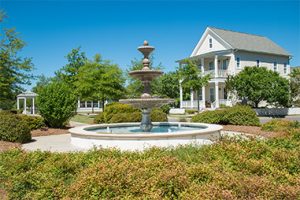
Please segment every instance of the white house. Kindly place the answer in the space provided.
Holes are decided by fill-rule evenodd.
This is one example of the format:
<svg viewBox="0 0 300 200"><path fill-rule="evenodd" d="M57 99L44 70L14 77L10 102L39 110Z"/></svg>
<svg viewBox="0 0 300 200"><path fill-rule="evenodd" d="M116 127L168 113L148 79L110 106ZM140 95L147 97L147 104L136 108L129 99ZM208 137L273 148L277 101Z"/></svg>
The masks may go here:
<svg viewBox="0 0 300 200"><path fill-rule="evenodd" d="M225 81L228 75L234 75L240 72L246 66L262 66L277 72L284 77L287 77L290 72L290 67L289 60L291 59L291 55L281 47L269 39L263 36L256 35L220 29L211 27L207 27L201 38L188 59L191 59L196 61L201 69L203 74L211 74L212 78L207 86L202 88L202 91L199 92L201 101L200 102L201 108L209 107L218 108L220 104L231 105L231 101L225 91ZM180 108L197 108L197 102L194 97L194 92L191 91L191 101L183 101L181 85L180 88ZM178 61L180 65L184 59Z"/></svg>

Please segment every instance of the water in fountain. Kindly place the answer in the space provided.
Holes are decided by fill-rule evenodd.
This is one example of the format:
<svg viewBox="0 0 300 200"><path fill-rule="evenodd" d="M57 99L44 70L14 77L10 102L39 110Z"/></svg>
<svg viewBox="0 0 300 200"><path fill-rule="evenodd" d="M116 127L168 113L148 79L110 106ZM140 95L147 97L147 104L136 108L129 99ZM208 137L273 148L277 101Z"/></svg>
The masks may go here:
<svg viewBox="0 0 300 200"><path fill-rule="evenodd" d="M152 108L161 106L169 103L174 101L170 99L160 98L155 98L151 96L151 87L150 87L152 80L162 75L163 73L162 71L158 70L154 70L150 69L150 63L149 56L151 53L155 48L154 47L149 45L147 41L144 41L144 42L143 46L138 47L138 50L144 55L143 64L143 68L140 70L136 70L129 72L129 75L137 79L141 80L142 84L144 85L144 89L143 93L140 98L134 99L121 99L120 102L123 103L130 104L142 110L142 120L140 126L141 130L145 132L150 132L153 126L151 121L150 114Z"/></svg>

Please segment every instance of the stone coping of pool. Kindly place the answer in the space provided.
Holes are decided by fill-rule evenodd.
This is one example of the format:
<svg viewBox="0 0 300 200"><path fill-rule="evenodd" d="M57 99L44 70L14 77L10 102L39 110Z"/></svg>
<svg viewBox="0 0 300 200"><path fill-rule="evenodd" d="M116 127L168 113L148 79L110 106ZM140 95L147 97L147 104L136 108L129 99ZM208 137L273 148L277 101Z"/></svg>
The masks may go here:
<svg viewBox="0 0 300 200"><path fill-rule="evenodd" d="M122 123L102 124L83 126L73 128L69 129L72 137L91 139L103 139L112 140L119 139L123 140L142 139L157 139L176 138L196 136L202 136L200 135L206 136L210 134L214 135L216 134L220 135L220 131L221 131L223 127L219 125L211 124L199 123L177 122L153 122L153 126L162 125L174 125L178 126L180 124L181 126L198 127L202 128L198 130L192 130L186 131L188 130L167 133L163 132L151 133L140 132L134 133L112 133L102 132L93 132L88 130L94 130L94 129L110 127L111 128L115 127L138 126L141 124L139 123Z"/></svg>

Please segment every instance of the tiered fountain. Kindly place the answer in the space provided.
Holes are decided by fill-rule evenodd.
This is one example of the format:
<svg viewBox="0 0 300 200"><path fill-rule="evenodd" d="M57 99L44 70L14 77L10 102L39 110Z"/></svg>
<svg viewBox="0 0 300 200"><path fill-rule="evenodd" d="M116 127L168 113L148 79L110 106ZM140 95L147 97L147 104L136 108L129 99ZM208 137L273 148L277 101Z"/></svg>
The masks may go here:
<svg viewBox="0 0 300 200"><path fill-rule="evenodd" d="M150 69L150 63L149 56L154 49L156 49L152 46L149 46L148 42L144 40L144 45L137 48L144 55L143 64L144 67L140 70L137 70L129 72L129 75L137 79L141 80L142 84L144 85L144 89L143 93L139 99L121 99L120 102L123 103L130 104L142 110L142 119L140 127L143 132L150 132L153 126L151 120L150 115L151 109L155 107L159 107L165 104L167 104L174 101L170 99L154 98L151 95L151 84L152 80L158 77L164 73L159 70L154 70Z"/></svg>
<svg viewBox="0 0 300 200"><path fill-rule="evenodd" d="M222 126L209 124L177 122L151 122L150 113L152 108L159 107L172 101L171 99L157 98L151 96L151 90L150 85L152 80L163 74L160 70L154 70L150 69L150 65L149 56L154 49L154 47L149 45L147 41L145 41L143 46L138 47L138 50L144 55L143 64L143 68L140 70L131 71L129 75L142 81L144 87L144 91L140 98L136 99L123 99L119 101L122 103L130 104L142 110L142 123L125 123L103 124L83 126L70 129L71 137L71 143L79 148L88 149L93 147L114 148L118 148L122 150L143 150L147 148L155 146L160 147L166 147L189 144L211 144L214 140L219 138Z"/></svg>

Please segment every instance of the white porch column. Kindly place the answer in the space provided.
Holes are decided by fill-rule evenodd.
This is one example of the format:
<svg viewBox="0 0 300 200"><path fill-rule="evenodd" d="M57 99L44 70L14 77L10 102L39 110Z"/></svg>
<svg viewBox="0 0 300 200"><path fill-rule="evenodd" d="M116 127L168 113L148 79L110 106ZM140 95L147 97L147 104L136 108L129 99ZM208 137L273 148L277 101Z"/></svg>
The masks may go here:
<svg viewBox="0 0 300 200"><path fill-rule="evenodd" d="M26 101L26 97L24 97L24 107L23 114L26 114L27 112L26 106L27 108Z"/></svg>
<svg viewBox="0 0 300 200"><path fill-rule="evenodd" d="M19 97L17 97L17 110L21 109L20 108L19 101Z"/></svg>
<svg viewBox="0 0 300 200"><path fill-rule="evenodd" d="M100 101L98 101L98 108L100 108Z"/></svg>
<svg viewBox="0 0 300 200"><path fill-rule="evenodd" d="M218 55L215 55L214 61L215 73L215 77L218 77Z"/></svg>
<svg viewBox="0 0 300 200"><path fill-rule="evenodd" d="M85 108L87 108L87 101L85 101Z"/></svg>
<svg viewBox="0 0 300 200"><path fill-rule="evenodd" d="M205 92L205 86L203 86L202 89L202 96L203 108L206 108L205 101L206 103Z"/></svg>
<svg viewBox="0 0 300 200"><path fill-rule="evenodd" d="M77 107L80 108L80 99L78 99L78 102L77 105L78 103Z"/></svg>
<svg viewBox="0 0 300 200"><path fill-rule="evenodd" d="M200 63L201 61L201 71L203 75L205 70L204 67L204 58L201 58Z"/></svg>
<svg viewBox="0 0 300 200"><path fill-rule="evenodd" d="M33 108L32 114L35 115L35 97L33 97L32 100L32 110Z"/></svg>
<svg viewBox="0 0 300 200"><path fill-rule="evenodd" d="M182 103L183 105L183 95L182 82L184 80L179 80L179 84L180 94L180 108L184 107L183 106Z"/></svg>
<svg viewBox="0 0 300 200"><path fill-rule="evenodd" d="M218 108L220 107L219 102L219 83L217 82L215 82L215 107Z"/></svg>
<svg viewBox="0 0 300 200"><path fill-rule="evenodd" d="M192 89L190 94L191 102L191 107L189 108L193 108L194 107L193 102L194 104L194 93Z"/></svg>

